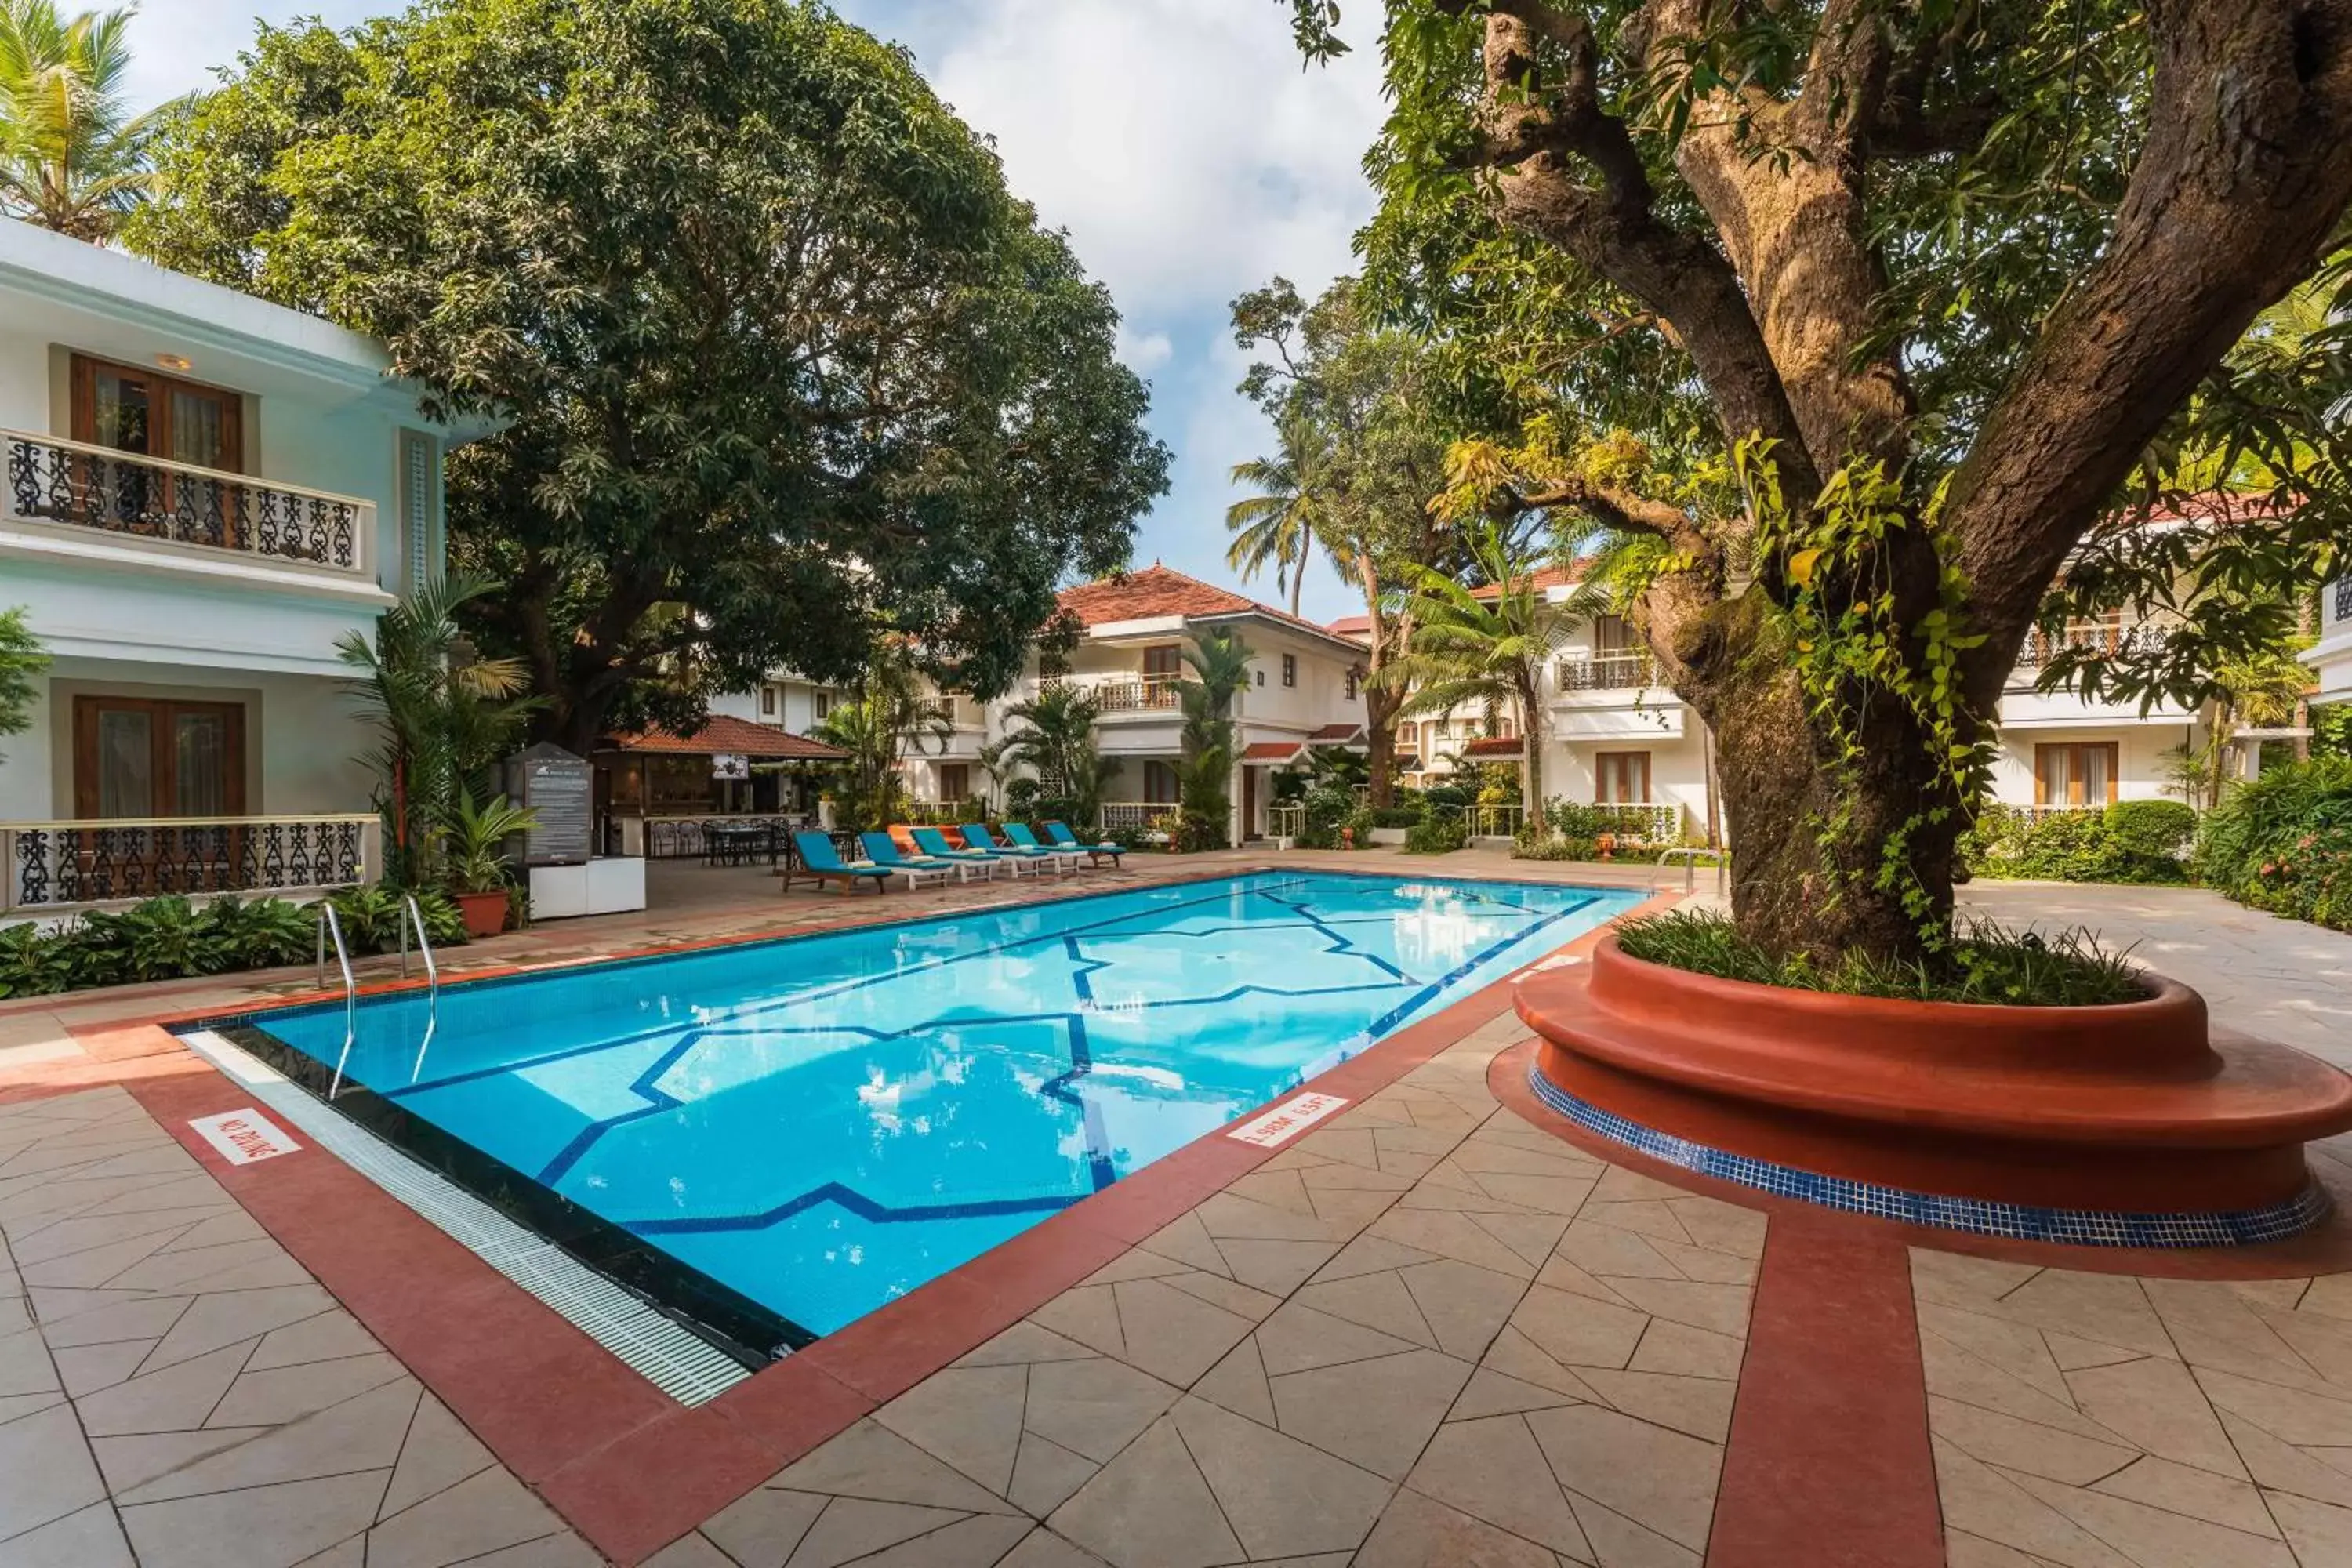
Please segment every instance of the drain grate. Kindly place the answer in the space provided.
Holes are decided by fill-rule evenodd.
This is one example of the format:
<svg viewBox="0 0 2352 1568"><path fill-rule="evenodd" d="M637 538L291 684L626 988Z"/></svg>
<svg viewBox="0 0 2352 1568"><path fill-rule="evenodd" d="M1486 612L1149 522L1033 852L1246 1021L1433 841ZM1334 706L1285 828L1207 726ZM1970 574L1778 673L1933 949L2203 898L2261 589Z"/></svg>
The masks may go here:
<svg viewBox="0 0 2352 1568"><path fill-rule="evenodd" d="M751 1374L740 1363L629 1292L346 1118L256 1058L212 1030L198 1030L181 1037L185 1043L247 1088L267 1107L534 1296L677 1401L699 1405Z"/></svg>

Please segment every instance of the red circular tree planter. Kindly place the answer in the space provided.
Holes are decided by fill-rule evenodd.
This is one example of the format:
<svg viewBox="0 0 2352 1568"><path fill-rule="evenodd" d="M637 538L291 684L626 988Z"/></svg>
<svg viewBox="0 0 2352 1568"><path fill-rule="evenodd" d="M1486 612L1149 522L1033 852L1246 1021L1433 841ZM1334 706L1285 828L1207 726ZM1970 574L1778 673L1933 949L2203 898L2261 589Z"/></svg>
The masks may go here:
<svg viewBox="0 0 2352 1568"><path fill-rule="evenodd" d="M2210 1035L2201 996L2158 976L2146 1001L2092 1007L2015 1007L1856 998L1723 980L1628 958L1611 936L1598 944L1590 965L1543 972L1518 986L1518 1013L1542 1037L1535 1069L1549 1101L1622 1138L1626 1123L1730 1156L1896 1191L2031 1207L2137 1215L2242 1214L2296 1204L2312 1187L2301 1145L2352 1127L2352 1077L2286 1046Z"/></svg>

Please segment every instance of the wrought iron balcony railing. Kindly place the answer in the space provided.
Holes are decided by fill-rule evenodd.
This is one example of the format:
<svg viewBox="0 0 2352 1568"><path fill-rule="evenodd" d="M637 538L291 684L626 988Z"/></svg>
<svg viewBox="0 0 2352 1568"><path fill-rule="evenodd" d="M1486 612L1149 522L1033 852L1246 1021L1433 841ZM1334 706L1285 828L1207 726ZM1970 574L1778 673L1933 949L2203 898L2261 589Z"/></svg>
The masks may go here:
<svg viewBox="0 0 2352 1568"><path fill-rule="evenodd" d="M1076 687L1092 698L1097 714L1172 710L1180 706L1178 686L1181 677L1171 675L1149 675L1137 678L1117 677L1066 677L1047 680L1047 686Z"/></svg>
<svg viewBox="0 0 2352 1568"><path fill-rule="evenodd" d="M2037 628L2029 633L2014 665L2021 677L2030 681L2031 673L2052 662L2062 650L2075 650L2100 657L2143 655L2160 650L2168 635L2164 627L2144 621L2131 625L2095 624L2073 626L2054 636Z"/></svg>
<svg viewBox="0 0 2352 1568"><path fill-rule="evenodd" d="M2340 626L2352 626L2352 573L2335 580L2332 589L2333 620Z"/></svg>
<svg viewBox="0 0 2352 1568"><path fill-rule="evenodd" d="M369 879L377 816L355 815L0 822L0 864L6 871L0 888L0 909L23 911L143 899L160 894L299 893L351 886Z"/></svg>
<svg viewBox="0 0 2352 1568"><path fill-rule="evenodd" d="M1655 659L1646 651L1570 657L1559 661L1556 671L1556 683L1561 691L1605 690L1640 689L1658 684Z"/></svg>
<svg viewBox="0 0 2352 1568"><path fill-rule="evenodd" d="M365 500L59 438L15 431L0 431L5 452L5 512L17 519L228 552L260 560L323 566L357 574L370 572L368 540L374 524L374 507Z"/></svg>

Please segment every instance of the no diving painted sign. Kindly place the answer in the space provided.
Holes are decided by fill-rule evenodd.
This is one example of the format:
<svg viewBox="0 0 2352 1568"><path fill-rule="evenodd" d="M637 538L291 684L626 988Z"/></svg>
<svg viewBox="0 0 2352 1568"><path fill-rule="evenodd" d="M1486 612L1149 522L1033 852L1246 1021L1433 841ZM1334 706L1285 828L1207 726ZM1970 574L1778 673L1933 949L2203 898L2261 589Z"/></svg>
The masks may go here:
<svg viewBox="0 0 2352 1568"><path fill-rule="evenodd" d="M302 1146L257 1110L247 1108L235 1111L192 1120L190 1125L231 1164L245 1165L295 1152Z"/></svg>
<svg viewBox="0 0 2352 1568"><path fill-rule="evenodd" d="M1228 1132L1228 1138L1264 1147L1276 1147L1345 1106L1349 1102L1344 1098L1320 1093L1303 1093Z"/></svg>

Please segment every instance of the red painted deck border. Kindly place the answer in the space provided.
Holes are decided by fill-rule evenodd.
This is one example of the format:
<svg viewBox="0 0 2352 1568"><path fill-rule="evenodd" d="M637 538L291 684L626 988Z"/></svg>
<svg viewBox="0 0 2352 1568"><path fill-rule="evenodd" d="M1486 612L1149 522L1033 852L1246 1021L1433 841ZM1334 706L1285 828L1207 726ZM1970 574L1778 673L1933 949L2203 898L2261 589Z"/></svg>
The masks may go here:
<svg viewBox="0 0 2352 1568"><path fill-rule="evenodd" d="M218 1005L93 1029L120 1058L114 1074L136 1099L204 1163L236 1200L505 1462L607 1557L636 1564L866 1414L992 1337L1277 1152L1211 1132L691 1410L677 1405L580 1331L339 1159L314 1147L254 1166L230 1167L187 1126L190 1120L252 1103L251 1093L163 1033L161 1026L222 1015ZM1512 1008L1512 988L1531 963L1412 1026L1299 1087L1359 1100L1385 1087ZM467 975L467 981L776 940L950 910L846 919ZM1614 921L1583 933L1534 963L1587 952ZM1150 887L1289 868L1277 864L1223 868ZM1679 898L1655 895L1614 918L1659 911ZM1463 876L1453 880L1509 882L1514 878ZM304 999L256 1004L257 1012Z"/></svg>

